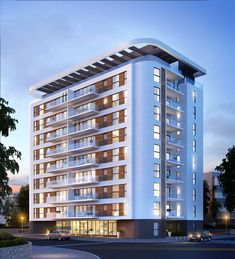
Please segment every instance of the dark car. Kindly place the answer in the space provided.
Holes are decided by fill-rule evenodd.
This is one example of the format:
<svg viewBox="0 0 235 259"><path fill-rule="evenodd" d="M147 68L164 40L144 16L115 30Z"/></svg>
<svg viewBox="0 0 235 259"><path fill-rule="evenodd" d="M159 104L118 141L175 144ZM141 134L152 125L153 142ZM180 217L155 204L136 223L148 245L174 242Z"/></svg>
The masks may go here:
<svg viewBox="0 0 235 259"><path fill-rule="evenodd" d="M192 241L203 241L205 240L210 241L212 236L213 235L209 232L211 231L199 231L195 232L189 235L189 240Z"/></svg>
<svg viewBox="0 0 235 259"><path fill-rule="evenodd" d="M47 237L49 240L52 239L62 240L67 239L67 240L70 239L70 233L67 231L62 231L57 230L50 232L47 236Z"/></svg>

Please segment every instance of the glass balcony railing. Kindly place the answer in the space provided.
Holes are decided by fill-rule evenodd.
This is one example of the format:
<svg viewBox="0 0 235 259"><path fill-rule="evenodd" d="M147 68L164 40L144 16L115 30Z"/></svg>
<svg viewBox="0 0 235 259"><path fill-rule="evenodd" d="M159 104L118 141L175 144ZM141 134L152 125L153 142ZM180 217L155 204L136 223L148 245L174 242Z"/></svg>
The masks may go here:
<svg viewBox="0 0 235 259"><path fill-rule="evenodd" d="M179 93L183 94L182 91L181 87L179 85L178 86L176 82L171 82L167 81L167 87L174 90L175 91L179 92Z"/></svg>
<svg viewBox="0 0 235 259"><path fill-rule="evenodd" d="M47 152L47 156L55 155L68 152L70 151L82 149L94 148L96 147L96 143L95 140L90 140L86 141L82 141L75 143L73 143L67 146L57 147L59 148L49 149Z"/></svg>
<svg viewBox="0 0 235 259"><path fill-rule="evenodd" d="M96 103L89 103L89 104L70 110L68 116L70 118L76 116L81 116L86 114L95 113L97 112L97 108L95 104Z"/></svg>
<svg viewBox="0 0 235 259"><path fill-rule="evenodd" d="M62 131L49 133L47 134L47 138L48 142L49 140L53 140L53 139L61 137L67 135L68 133L67 129L65 129Z"/></svg>
<svg viewBox="0 0 235 259"><path fill-rule="evenodd" d="M48 110L56 106L58 106L67 102L67 97L63 97L65 98L59 98L51 101L46 104L46 109Z"/></svg>
<svg viewBox="0 0 235 259"><path fill-rule="evenodd" d="M49 172L50 172L63 169L67 168L68 164L66 163L60 163L62 164L57 164L49 166L46 171Z"/></svg>
<svg viewBox="0 0 235 259"><path fill-rule="evenodd" d="M70 127L68 131L68 134L77 133L83 132L84 131L93 130L97 130L98 128L96 124L95 123L93 124L85 124L77 126Z"/></svg>
<svg viewBox="0 0 235 259"><path fill-rule="evenodd" d="M82 158L74 161L70 161L69 163L69 167L78 167L88 165L95 165L96 163L96 159L94 158Z"/></svg>
<svg viewBox="0 0 235 259"><path fill-rule="evenodd" d="M170 155L166 155L166 160L170 162L176 163L180 163L180 159L181 158Z"/></svg>
<svg viewBox="0 0 235 259"><path fill-rule="evenodd" d="M180 145L182 146L182 140L171 137L172 138L167 138L167 143L171 144Z"/></svg>
<svg viewBox="0 0 235 259"><path fill-rule="evenodd" d="M46 125L49 126L56 123L60 122L66 119L67 119L67 114L61 114L59 115L47 118L46 121Z"/></svg>
<svg viewBox="0 0 235 259"><path fill-rule="evenodd" d="M173 119L167 118L166 120L167 124L173 126L174 127L181 128L181 123L180 122Z"/></svg>
<svg viewBox="0 0 235 259"><path fill-rule="evenodd" d="M83 184L94 183L98 181L98 178L96 176L92 176L92 175L90 176L86 176L74 178L70 178L61 180L48 181L47 184L47 188L54 188L59 187L63 185Z"/></svg>
<svg viewBox="0 0 235 259"><path fill-rule="evenodd" d="M180 111L181 109L181 108L180 104L171 100L167 100L166 103L167 105L172 107Z"/></svg>
<svg viewBox="0 0 235 259"><path fill-rule="evenodd" d="M181 217L181 211L172 210L169 212L170 211L166 211L166 217L172 218L170 217L174 218Z"/></svg>
<svg viewBox="0 0 235 259"><path fill-rule="evenodd" d="M80 201L87 200L92 200L96 199L96 194L92 193L88 194L82 195L74 195L69 198L69 200L76 201L82 200Z"/></svg>

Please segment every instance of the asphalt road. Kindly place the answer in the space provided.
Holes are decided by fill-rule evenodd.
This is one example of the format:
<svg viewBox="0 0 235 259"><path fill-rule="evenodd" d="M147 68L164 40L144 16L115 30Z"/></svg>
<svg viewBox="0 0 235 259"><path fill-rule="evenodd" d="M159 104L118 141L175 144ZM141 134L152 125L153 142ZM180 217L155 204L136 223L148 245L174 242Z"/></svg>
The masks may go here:
<svg viewBox="0 0 235 259"><path fill-rule="evenodd" d="M223 243L213 243L213 239L211 242L185 242L163 243L120 243L88 241L80 241L72 240L66 241L29 239L34 245L47 246L63 247L62 248L86 251L98 255L102 259L170 259L221 259L226 258L231 259L235 259L235 244Z"/></svg>

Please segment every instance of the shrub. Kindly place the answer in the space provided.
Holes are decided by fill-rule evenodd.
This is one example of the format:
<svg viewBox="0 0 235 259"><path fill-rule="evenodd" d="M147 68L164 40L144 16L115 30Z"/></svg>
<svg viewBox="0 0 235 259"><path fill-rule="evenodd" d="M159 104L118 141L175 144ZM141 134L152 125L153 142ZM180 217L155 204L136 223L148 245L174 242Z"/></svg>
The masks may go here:
<svg viewBox="0 0 235 259"><path fill-rule="evenodd" d="M175 236L186 236L186 233L183 231L172 231L172 234L170 235Z"/></svg>
<svg viewBox="0 0 235 259"><path fill-rule="evenodd" d="M20 245L26 244L28 243L26 239L19 237L17 238L5 240L0 240L0 248L3 247L15 246Z"/></svg>
<svg viewBox="0 0 235 259"><path fill-rule="evenodd" d="M14 239L14 237L11 233L4 231L0 231L0 240L9 240Z"/></svg>

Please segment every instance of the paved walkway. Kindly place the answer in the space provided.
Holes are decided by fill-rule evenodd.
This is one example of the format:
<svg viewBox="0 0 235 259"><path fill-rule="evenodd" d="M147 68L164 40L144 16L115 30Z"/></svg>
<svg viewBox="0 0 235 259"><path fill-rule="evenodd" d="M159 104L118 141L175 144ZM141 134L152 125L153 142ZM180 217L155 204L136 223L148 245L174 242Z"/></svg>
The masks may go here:
<svg viewBox="0 0 235 259"><path fill-rule="evenodd" d="M95 255L88 252L81 251L77 250L73 250L69 249L59 248L51 246L33 246L32 249L32 259L100 259L99 257Z"/></svg>

